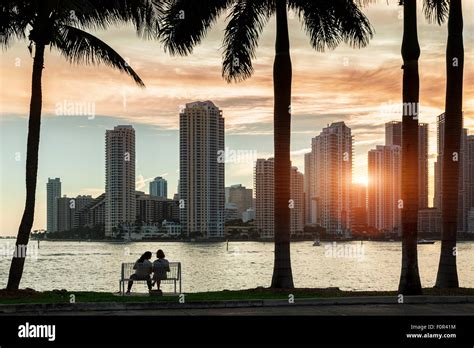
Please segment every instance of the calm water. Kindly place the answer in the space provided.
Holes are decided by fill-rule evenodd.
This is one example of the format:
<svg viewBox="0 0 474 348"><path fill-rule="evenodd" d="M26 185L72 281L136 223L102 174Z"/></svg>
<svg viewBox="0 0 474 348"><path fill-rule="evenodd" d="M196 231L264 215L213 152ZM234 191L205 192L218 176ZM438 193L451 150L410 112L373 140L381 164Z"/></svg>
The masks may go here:
<svg viewBox="0 0 474 348"><path fill-rule="evenodd" d="M270 285L273 263L273 243L230 242L228 252L225 243L204 244L200 243L153 242L145 243L115 244L91 242L52 242L42 241L39 250L33 250L33 257L27 260L21 287L30 287L40 290L62 289L73 290L118 291L118 282L121 262L133 262L145 250L156 251L159 247L164 250L169 261L178 261L182 262L183 278L183 291L189 292L251 288ZM318 247L313 247L311 242L294 242L292 246L292 262L295 286L300 287L337 287L348 290L397 290L400 272L401 246L399 242L355 242L339 243L335 246L331 243L323 243ZM419 263L423 287L429 287L434 285L439 258L440 241L432 245L419 245ZM474 287L474 242L463 242L458 244L458 265L460 285L464 287ZM15 241L2 239L0 243L0 289L6 285L11 255L9 248ZM145 289L145 285L139 285L136 290ZM36 242L31 242L31 250L36 246Z"/></svg>

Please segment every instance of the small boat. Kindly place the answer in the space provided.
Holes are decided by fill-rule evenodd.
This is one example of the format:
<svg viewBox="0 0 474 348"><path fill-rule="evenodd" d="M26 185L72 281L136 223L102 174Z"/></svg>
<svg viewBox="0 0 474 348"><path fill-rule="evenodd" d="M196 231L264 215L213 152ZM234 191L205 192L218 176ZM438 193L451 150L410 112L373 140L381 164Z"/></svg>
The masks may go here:
<svg viewBox="0 0 474 348"><path fill-rule="evenodd" d="M318 239L314 241L313 246L320 246L321 244L319 239Z"/></svg>
<svg viewBox="0 0 474 348"><path fill-rule="evenodd" d="M432 240L421 239L420 241L419 239L417 244L434 244L435 242L436 241Z"/></svg>

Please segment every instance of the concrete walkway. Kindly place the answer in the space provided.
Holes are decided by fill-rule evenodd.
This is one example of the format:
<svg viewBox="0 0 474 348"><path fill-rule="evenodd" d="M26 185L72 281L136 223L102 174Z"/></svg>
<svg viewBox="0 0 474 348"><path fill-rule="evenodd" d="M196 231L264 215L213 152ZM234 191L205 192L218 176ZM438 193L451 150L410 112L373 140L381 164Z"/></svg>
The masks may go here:
<svg viewBox="0 0 474 348"><path fill-rule="evenodd" d="M295 299L295 303L291 304L284 300L213 301L180 303L176 302L119 302L97 303L72 303L30 304L0 305L0 315L156 315L293 315L398 315L402 316L411 315L474 315L474 296L406 296L403 304L398 303L397 297L373 297L330 298L306 299Z"/></svg>
<svg viewBox="0 0 474 348"><path fill-rule="evenodd" d="M451 316L470 315L474 316L474 304L470 303L468 304L449 304L387 305L333 305L319 306L315 305L293 306L257 307L224 308L168 309L114 310L109 311L79 312L64 312L44 313L44 315L84 315L115 316L119 315L126 316L295 316L358 316L362 315L373 316L441 316Z"/></svg>

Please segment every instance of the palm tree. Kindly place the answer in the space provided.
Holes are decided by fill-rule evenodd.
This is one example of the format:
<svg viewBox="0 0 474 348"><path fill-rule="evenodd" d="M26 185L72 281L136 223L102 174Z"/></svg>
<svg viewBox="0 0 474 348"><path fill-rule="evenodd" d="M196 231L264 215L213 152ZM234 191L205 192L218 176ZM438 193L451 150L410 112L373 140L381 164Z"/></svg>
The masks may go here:
<svg viewBox="0 0 474 348"><path fill-rule="evenodd" d="M288 9L294 10L302 21L313 48L321 52L326 48L334 48L343 41L355 47L366 46L373 33L369 21L361 11L359 6L368 1L347 0L235 0L207 0L199 1L171 0L171 5L164 17L162 32L165 48L172 54L188 55L199 44L211 26L224 11L229 11L223 44L224 48L222 75L227 82L244 80L253 74L252 62L261 32L271 16L276 14L275 58L273 68L274 96L274 153L275 187L275 241L274 268L271 286L277 288L294 288L290 257L290 211L288 205L290 198L290 168L291 96L292 71L288 27Z"/></svg>
<svg viewBox="0 0 474 348"><path fill-rule="evenodd" d="M29 40L30 53L34 50L32 81L32 91L29 118L26 163L26 201L16 240L17 250L26 249L34 219L34 214L36 191L42 104L42 74L44 66L44 54L47 46L57 49L69 62L80 64L94 64L102 63L126 73L140 86L144 87L142 80L120 55L104 42L87 32L88 29L105 28L112 24L127 22L133 23L139 33L152 35L157 31L156 16L160 9L149 1L89 0L80 1L68 0L40 0L20 1L2 0L1 6L0 43L5 50L15 40ZM16 251L12 259L7 287L8 290L18 290L21 279L25 260L25 252L20 255Z"/></svg>
<svg viewBox="0 0 474 348"><path fill-rule="evenodd" d="M399 293L412 295L421 294L421 284L418 267L417 252L417 226L418 204L418 180L412 180L418 177L418 121L419 87L418 61L420 54L420 49L417 34L416 0L406 0L402 1L404 12L402 51L403 65L403 105L402 132L402 210L401 214L402 234L402 267L399 288Z"/></svg>
<svg viewBox="0 0 474 348"><path fill-rule="evenodd" d="M458 199L459 167L460 147L463 118L462 110L463 90L464 51L463 42L463 17L461 0L449 0L448 35L446 57L447 82L446 86L444 146L443 152L442 171L442 243L439 267L435 286L441 288L455 288L459 287L456 262L456 239L458 218Z"/></svg>
<svg viewBox="0 0 474 348"><path fill-rule="evenodd" d="M399 287L399 293L407 295L417 295L422 293L418 266L417 247L418 200L419 194L418 180L412 180L418 177L418 126L419 104L419 81L418 62L420 55L420 47L418 42L417 29L416 0L401 0L398 4L403 5L404 13L402 50L403 66L403 104L402 127L402 208L401 216L402 232L402 266ZM444 19L442 1L438 0L424 0L425 15L430 19L436 19L440 25Z"/></svg>

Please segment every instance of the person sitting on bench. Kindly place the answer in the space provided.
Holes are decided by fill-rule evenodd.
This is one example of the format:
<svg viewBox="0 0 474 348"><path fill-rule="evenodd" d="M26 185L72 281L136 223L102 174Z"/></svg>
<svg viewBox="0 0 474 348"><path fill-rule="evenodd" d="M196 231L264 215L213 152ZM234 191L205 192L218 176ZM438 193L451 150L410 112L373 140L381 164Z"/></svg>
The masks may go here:
<svg viewBox="0 0 474 348"><path fill-rule="evenodd" d="M157 258L153 263L153 282L152 286L153 286L157 283L157 289L160 290L161 280L166 280L167 278L167 274L170 270L169 262L165 259L165 255L162 249L158 250L156 254Z"/></svg>
<svg viewBox="0 0 474 348"><path fill-rule="evenodd" d="M152 271L152 264L150 260L152 257L152 253L149 251L147 251L137 260L133 268L136 272L130 276L130 279L134 279L128 282L127 294L129 294L133 284L133 280L146 280L147 282L148 289L151 290L152 286L150 278L150 275Z"/></svg>

